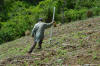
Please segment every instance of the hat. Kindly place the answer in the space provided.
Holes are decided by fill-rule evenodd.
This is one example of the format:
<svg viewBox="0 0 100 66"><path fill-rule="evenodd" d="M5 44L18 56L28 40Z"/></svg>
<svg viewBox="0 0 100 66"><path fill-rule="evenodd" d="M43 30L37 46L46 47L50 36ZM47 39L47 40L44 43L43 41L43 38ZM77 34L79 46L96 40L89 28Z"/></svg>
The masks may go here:
<svg viewBox="0 0 100 66"><path fill-rule="evenodd" d="M39 21L43 21L43 18L39 18Z"/></svg>

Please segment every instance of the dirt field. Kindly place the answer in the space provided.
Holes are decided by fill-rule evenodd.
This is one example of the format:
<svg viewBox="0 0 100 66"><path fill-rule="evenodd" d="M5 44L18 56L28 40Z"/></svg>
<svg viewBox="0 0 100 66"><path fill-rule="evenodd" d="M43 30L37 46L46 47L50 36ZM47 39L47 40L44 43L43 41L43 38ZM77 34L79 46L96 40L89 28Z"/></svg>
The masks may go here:
<svg viewBox="0 0 100 66"><path fill-rule="evenodd" d="M45 38L43 43L43 47L42 50L38 50L37 47L36 47L31 55L27 55L27 51L28 51L30 47L33 42L33 38L30 36L26 36L16 40L0 45L0 66L66 66L64 65L73 66L100 66L100 17L95 17L97 18L92 18L85 20L78 21L69 23L64 25L58 24L56 28L53 29L53 31L52 44L49 44L49 35L50 29L47 29L45 32Z"/></svg>

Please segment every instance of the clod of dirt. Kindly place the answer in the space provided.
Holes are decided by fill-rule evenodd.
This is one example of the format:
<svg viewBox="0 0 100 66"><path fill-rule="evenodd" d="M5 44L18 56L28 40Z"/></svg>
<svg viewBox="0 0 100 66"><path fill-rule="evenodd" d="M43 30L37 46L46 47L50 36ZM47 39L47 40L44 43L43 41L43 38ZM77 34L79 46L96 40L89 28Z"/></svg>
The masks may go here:
<svg viewBox="0 0 100 66"><path fill-rule="evenodd" d="M50 54L53 56L56 55L57 52L54 50L52 50Z"/></svg>
<svg viewBox="0 0 100 66"><path fill-rule="evenodd" d="M72 48L75 49L76 47L76 46L68 44L63 43L63 45L62 43L63 49L68 49Z"/></svg>
<svg viewBox="0 0 100 66"><path fill-rule="evenodd" d="M89 24L88 23L88 27L91 27L93 25Z"/></svg>
<svg viewBox="0 0 100 66"><path fill-rule="evenodd" d="M9 61L9 62L13 60L12 58L8 58L7 61Z"/></svg>
<svg viewBox="0 0 100 66"><path fill-rule="evenodd" d="M95 33L95 31L94 30L90 30L90 31L84 33L87 35L89 35Z"/></svg>

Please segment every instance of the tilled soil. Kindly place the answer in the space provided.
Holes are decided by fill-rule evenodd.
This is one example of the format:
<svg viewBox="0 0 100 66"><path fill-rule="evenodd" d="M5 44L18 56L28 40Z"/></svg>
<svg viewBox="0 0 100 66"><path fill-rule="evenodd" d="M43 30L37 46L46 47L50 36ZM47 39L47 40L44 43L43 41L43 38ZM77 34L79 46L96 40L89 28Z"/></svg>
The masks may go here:
<svg viewBox="0 0 100 66"><path fill-rule="evenodd" d="M70 64L74 66L74 65L78 66L79 65L88 64L96 66L99 66L100 62L100 52L99 54L100 50L100 17L96 17L98 18L92 18L85 20L73 22L68 24L63 24L65 25L58 24L58 26L57 27L53 29L53 34L54 40L52 41L53 45L45 46L46 47L42 49L44 50L36 51L32 54L31 55L25 54L26 55L16 56L10 57L6 59L2 59L1 63L0 61L0 66L5 66L9 65L18 66L22 66L29 65L27 66L34 65L35 65L36 61L40 62L41 61L42 61L47 58L50 60L49 63L41 62L43 63L37 63L38 66L53 66L55 65L54 63L59 66L59 63L63 60L62 65L66 65L66 64L70 65ZM21 46L25 45L24 48L27 46L24 44L30 43L31 45L33 41L32 37L28 36L27 36L25 37L24 37L20 39L17 40L21 40L16 44L20 46ZM65 56L64 54L65 57L64 58L62 54L62 57L57 58L55 57L59 55L58 49L59 51L59 49L64 50L68 51L67 52ZM46 35L45 40L44 38L44 43L48 43L49 32L49 28L45 33ZM0 50L6 50L9 48L5 49L3 48ZM52 47L57 47L56 49ZM12 47L11 45L10 47Z"/></svg>

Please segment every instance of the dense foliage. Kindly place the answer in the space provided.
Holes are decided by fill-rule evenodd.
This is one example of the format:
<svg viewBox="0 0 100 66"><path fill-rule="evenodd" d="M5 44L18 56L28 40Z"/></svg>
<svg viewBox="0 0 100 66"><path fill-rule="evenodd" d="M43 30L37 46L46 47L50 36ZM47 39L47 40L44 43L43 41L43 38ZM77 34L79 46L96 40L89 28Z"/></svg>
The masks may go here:
<svg viewBox="0 0 100 66"><path fill-rule="evenodd" d="M66 22L68 22L78 20L84 19L94 16L99 16L100 14L100 8L98 7L100 7L99 3L100 5L100 0L0 0L0 44L5 42L13 40L22 36L24 36L25 31L28 29L29 30L31 30L34 25L38 20L38 18L43 17L46 22L50 22L52 21L53 7L56 6L56 16L55 18L57 22L62 22L63 17L66 24Z"/></svg>

